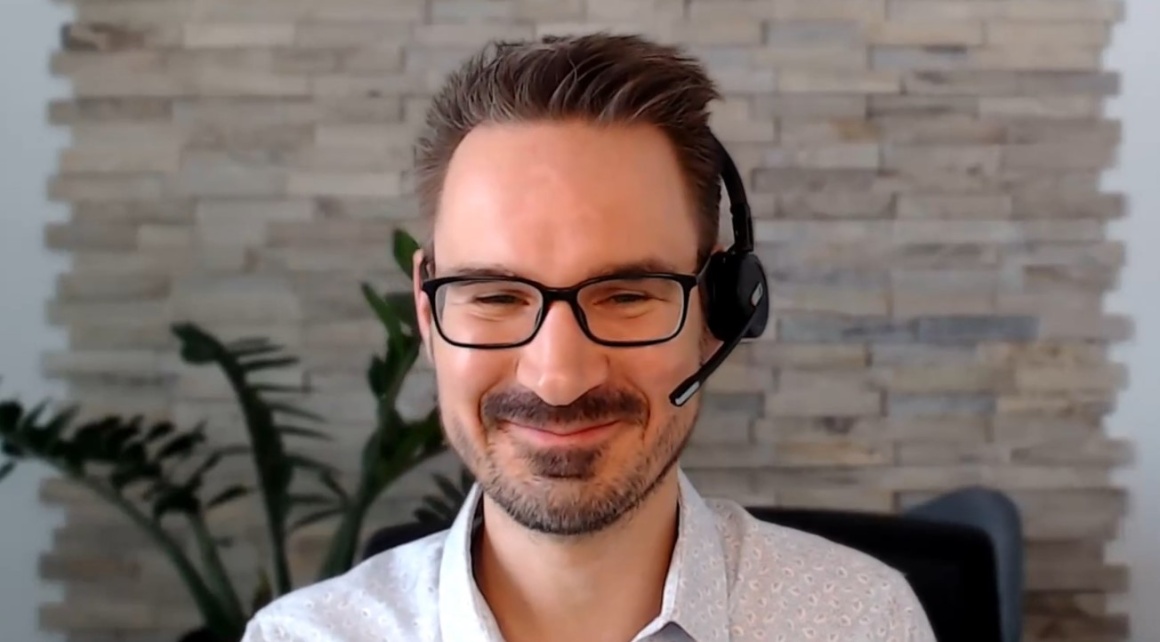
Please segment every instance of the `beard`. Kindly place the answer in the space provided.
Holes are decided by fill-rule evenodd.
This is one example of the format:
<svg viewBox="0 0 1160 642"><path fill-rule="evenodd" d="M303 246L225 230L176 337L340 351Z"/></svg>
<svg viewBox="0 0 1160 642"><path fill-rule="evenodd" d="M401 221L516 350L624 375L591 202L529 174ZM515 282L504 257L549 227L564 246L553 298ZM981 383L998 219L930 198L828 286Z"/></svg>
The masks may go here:
<svg viewBox="0 0 1160 642"><path fill-rule="evenodd" d="M655 490L677 463L688 441L697 413L696 405L669 418L649 435L649 407L644 397L629 392L603 387L592 390L568 406L550 406L528 390L511 390L488 394L480 401L483 443L475 443L463 425L448 424L448 441L478 481L484 493L516 522L532 531L555 536L580 536L601 532L635 511ZM512 438L503 426L504 421L531 426L568 423L601 424L618 421L629 434L617 434L602 444L586 447L547 448L534 446Z"/></svg>

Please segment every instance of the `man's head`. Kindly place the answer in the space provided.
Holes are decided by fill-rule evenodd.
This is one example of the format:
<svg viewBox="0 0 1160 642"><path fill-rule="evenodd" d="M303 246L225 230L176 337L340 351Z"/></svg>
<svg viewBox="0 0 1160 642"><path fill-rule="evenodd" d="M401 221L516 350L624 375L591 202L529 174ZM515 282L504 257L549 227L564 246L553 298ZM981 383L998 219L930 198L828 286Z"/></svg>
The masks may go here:
<svg viewBox="0 0 1160 642"><path fill-rule="evenodd" d="M696 400L678 409L667 401L672 389L699 366L714 343L706 328L696 276L717 242L720 189L714 143L708 124L708 105L719 93L701 66L674 49L634 37L603 34L491 46L453 73L431 107L416 163L421 210L433 219L433 237L415 266L416 300L425 342L436 369L441 414L449 442L495 502L525 527L558 535L599 531L633 510L672 470L692 430L698 407Z"/></svg>

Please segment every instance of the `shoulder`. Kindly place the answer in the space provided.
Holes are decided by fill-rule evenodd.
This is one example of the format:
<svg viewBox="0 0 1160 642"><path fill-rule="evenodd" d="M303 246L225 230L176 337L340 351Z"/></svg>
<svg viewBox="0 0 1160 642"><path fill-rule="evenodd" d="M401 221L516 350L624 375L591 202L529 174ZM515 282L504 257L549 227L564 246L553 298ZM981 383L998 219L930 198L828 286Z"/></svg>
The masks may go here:
<svg viewBox="0 0 1160 642"><path fill-rule="evenodd" d="M777 612L782 621L797 621L799 626L812 628L817 633L835 634L845 640L934 642L925 614L910 584L899 571L870 555L811 533L759 520L739 505L730 501L710 500L709 504L717 517L736 607L745 615L761 603L760 609ZM770 617L771 624L785 630Z"/></svg>
<svg viewBox="0 0 1160 642"><path fill-rule="evenodd" d="M273 601L254 615L248 626L244 642L377 642L383 639L438 639L438 589L440 564L446 532L444 531L381 553L360 563L344 574L300 588Z"/></svg>

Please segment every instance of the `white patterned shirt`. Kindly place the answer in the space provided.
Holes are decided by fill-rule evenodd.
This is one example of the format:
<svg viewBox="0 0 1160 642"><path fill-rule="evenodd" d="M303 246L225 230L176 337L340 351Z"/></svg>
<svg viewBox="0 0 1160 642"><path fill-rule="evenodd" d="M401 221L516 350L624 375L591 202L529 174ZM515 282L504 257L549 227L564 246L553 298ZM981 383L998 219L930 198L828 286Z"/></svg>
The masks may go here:
<svg viewBox="0 0 1160 642"><path fill-rule="evenodd" d="M810 534L757 520L735 501L702 499L681 472L678 536L663 591L662 610L631 642L805 642L936 642L926 616L907 581L895 570L869 556ZM375 555L342 575L286 594L260 610L249 624L243 642L502 642L503 638L472 574L471 543L480 497L477 484L450 529Z"/></svg>

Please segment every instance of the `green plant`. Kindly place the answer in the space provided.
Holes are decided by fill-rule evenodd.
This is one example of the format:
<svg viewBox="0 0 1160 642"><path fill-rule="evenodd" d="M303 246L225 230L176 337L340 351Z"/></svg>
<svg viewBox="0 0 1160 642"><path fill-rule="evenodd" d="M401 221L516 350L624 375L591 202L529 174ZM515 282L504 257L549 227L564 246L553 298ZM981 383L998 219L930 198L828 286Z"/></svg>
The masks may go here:
<svg viewBox="0 0 1160 642"><path fill-rule="evenodd" d="M446 449L436 408L418 420L403 418L397 407L401 387L419 355L421 342L410 292L381 295L364 282L361 291L385 329L385 352L371 358L366 380L377 401L376 424L363 449L355 488L344 488L335 469L298 451L301 440L324 440L329 437L316 425L322 418L295 405L291 399L303 389L263 382L262 374L298 363L279 346L261 337L224 342L191 322L173 326L183 362L193 366L217 366L228 382L245 422L247 444L209 445L204 422L186 430L166 421L149 424L140 417L108 417L76 424L77 406L49 412L47 402L26 410L17 400L0 403L0 446L8 461L0 465L0 482L22 458L40 460L113 505L144 532L169 559L199 609L206 631L223 642L240 640L249 616L274 598L293 590L286 543L296 530L325 519L338 519L315 581L345 572L354 564L366 515L378 497L403 475ZM244 604L220 556L221 541L210 532L207 515L217 507L255 494L263 511L270 546L269 575L263 572L254 595ZM437 475L436 482L441 495L430 496L413 516L419 520L451 521L473 479L465 472L457 483ZM255 472L253 485L234 485L207 492L208 476L225 458L249 457ZM395 233L393 257L407 275L418 243L403 231ZM172 519L183 519L195 542L196 557L191 557L172 532Z"/></svg>

